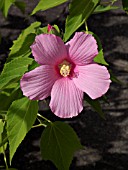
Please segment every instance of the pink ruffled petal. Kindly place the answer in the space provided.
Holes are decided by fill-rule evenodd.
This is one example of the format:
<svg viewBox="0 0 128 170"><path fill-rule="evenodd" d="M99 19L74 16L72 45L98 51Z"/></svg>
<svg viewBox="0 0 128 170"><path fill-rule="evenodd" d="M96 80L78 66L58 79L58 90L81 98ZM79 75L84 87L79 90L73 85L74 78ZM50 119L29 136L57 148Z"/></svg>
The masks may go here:
<svg viewBox="0 0 128 170"><path fill-rule="evenodd" d="M57 64L56 63L61 61L65 58L67 57L67 51L65 46L63 42L60 37L56 36L52 34L39 34L41 35L37 35L35 39L35 43L31 46L32 52L33 55L35 59L38 63L42 65L42 64L51 65Z"/></svg>
<svg viewBox="0 0 128 170"><path fill-rule="evenodd" d="M28 97L29 99L34 100L42 100L49 96L50 96L51 90L53 85L58 78L58 76L56 72L53 68L52 66L45 65L41 65L43 66L38 67L31 71L23 75L23 76L20 82L21 90L22 90L24 95Z"/></svg>
<svg viewBox="0 0 128 170"><path fill-rule="evenodd" d="M83 108L82 104L83 96L83 92L77 88L72 80L68 78L64 78L57 80L53 86L51 93L51 98L50 107L53 113L59 117L64 118L70 118L74 116L76 116L81 112Z"/></svg>
<svg viewBox="0 0 128 170"><path fill-rule="evenodd" d="M110 75L106 67L105 66L101 66L97 64L88 64L90 65L82 66L77 66L77 70L79 71L79 75L78 77L73 79L74 82L77 87L86 93L93 99L95 99L102 96L103 95L108 91L110 84Z"/></svg>
<svg viewBox="0 0 128 170"><path fill-rule="evenodd" d="M84 33L85 32L76 32L74 36L70 41L66 43L66 46L69 52L69 56L73 62L77 65L85 65L89 63L93 63L92 62L94 58L98 53L98 49L97 49L98 47L96 41L92 35Z"/></svg>

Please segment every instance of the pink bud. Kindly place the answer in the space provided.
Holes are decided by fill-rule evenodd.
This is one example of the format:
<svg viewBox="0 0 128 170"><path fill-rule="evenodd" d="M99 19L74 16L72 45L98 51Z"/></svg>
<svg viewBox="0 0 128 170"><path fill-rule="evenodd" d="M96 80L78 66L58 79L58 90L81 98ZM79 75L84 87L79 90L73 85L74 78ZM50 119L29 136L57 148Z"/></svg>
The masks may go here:
<svg viewBox="0 0 128 170"><path fill-rule="evenodd" d="M55 30L55 28L49 24L48 23L47 29L48 33L51 31Z"/></svg>

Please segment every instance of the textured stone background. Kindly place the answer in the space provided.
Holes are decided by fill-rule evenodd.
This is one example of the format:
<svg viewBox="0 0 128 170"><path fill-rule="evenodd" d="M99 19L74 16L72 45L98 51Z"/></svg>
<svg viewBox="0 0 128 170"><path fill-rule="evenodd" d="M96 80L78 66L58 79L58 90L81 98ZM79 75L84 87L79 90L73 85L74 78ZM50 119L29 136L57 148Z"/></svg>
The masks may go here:
<svg viewBox="0 0 128 170"><path fill-rule="evenodd" d="M119 79L122 81L122 85L112 83L108 94L107 94L110 104L103 104L103 109L106 115L106 120L102 120L96 112L94 112L85 102L85 108L79 116L75 118L66 120L76 131L80 139L82 144L85 146L84 150L77 152L74 157L70 170L128 170L128 16L121 10L117 10L115 11L109 12L98 15L93 15L88 21L88 25L90 30L97 34L100 38L102 42L106 59L109 63L111 69L117 77ZM11 7L7 21L4 19L0 12L0 31L2 35L2 43L0 46L0 68L1 70L9 51L8 49L12 44L12 40L16 39L22 29L26 28L30 23L37 20L42 22L43 27L49 23L51 24L56 23L63 29L66 13L67 15L67 9L66 4L56 8L43 12L39 13L33 17L28 17L28 15L37 3L39 1L33 1L25 0L27 7L25 15L21 14L21 13L16 7ZM56 169L52 163L48 161L42 161L40 154L39 147L39 142L41 134L43 129L39 128L30 131L18 149L13 159L12 166L21 170L52 170ZM52 114L52 120L59 120L48 109L47 111L43 111L43 114L50 118Z"/></svg>

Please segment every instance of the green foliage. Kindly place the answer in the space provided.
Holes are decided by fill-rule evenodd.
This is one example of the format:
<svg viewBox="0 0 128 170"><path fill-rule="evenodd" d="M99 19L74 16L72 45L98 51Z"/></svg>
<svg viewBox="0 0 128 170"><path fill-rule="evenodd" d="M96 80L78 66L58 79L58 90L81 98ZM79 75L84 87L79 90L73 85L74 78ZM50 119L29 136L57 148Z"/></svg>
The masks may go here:
<svg viewBox="0 0 128 170"><path fill-rule="evenodd" d="M0 155L2 152L3 154L7 146L7 135L5 126L5 122L1 119L0 120Z"/></svg>
<svg viewBox="0 0 128 170"><path fill-rule="evenodd" d="M58 26L56 25L51 26L54 27L47 33L52 34L53 34L57 36L60 36L60 31Z"/></svg>
<svg viewBox="0 0 128 170"><path fill-rule="evenodd" d="M122 0L123 8L128 14L128 0Z"/></svg>
<svg viewBox="0 0 128 170"><path fill-rule="evenodd" d="M16 5L23 13L25 10L25 3L21 1L15 0L0 0L0 9L2 12L5 18L6 16L7 18L9 7L10 9L11 5Z"/></svg>
<svg viewBox="0 0 128 170"><path fill-rule="evenodd" d="M5 65L3 70L0 76L0 89L1 89L6 85L12 80L16 78L20 78L28 69L28 65L32 63L33 59L24 57L25 58L21 57L18 57L20 58L17 58L6 64Z"/></svg>
<svg viewBox="0 0 128 170"><path fill-rule="evenodd" d="M103 50L101 49L98 54L94 59L95 62L101 64L108 66L109 64L105 61L104 57Z"/></svg>
<svg viewBox="0 0 128 170"><path fill-rule="evenodd" d="M15 89L10 92L10 94L7 94L7 92L3 91L0 93L0 113L3 113L7 111L12 103L14 101L22 97L22 93L20 89L20 88L16 89Z"/></svg>
<svg viewBox="0 0 128 170"><path fill-rule="evenodd" d="M2 139L1 137L2 140L0 142L0 148L4 146L4 149L6 149L8 141L6 130L5 128L6 128L4 124L4 130L2 134ZM3 153L3 148L2 151Z"/></svg>
<svg viewBox="0 0 128 170"><path fill-rule="evenodd" d="M69 170L69 167L73 157L74 152L77 150L82 148L82 147L75 132L74 131L70 126L64 123L60 122L55 122L48 125L43 132L41 138L41 143L40 143L42 158L45 160L50 160L55 164L58 169L59 170Z"/></svg>
<svg viewBox="0 0 128 170"><path fill-rule="evenodd" d="M25 8L26 6L25 2L17 0L17 1L14 2L15 6L17 6L21 11L23 14L25 12Z"/></svg>
<svg viewBox="0 0 128 170"><path fill-rule="evenodd" d="M0 120L0 143L2 143L2 135L4 127L4 124L1 118ZM0 146L0 153L3 153L3 147Z"/></svg>
<svg viewBox="0 0 128 170"><path fill-rule="evenodd" d="M15 42L14 40L14 46L12 46L11 51L8 58L7 62L8 62L13 59L19 57L26 57L30 56L31 52L30 47L34 41L35 39L36 34L31 33L31 34L28 35L22 39L22 37L21 37L20 42L18 38ZM19 49L18 42L21 47ZM15 46L17 48L12 48Z"/></svg>
<svg viewBox="0 0 128 170"><path fill-rule="evenodd" d="M116 6L107 5L109 6L98 5L95 9L93 13L95 14L105 12L112 10L115 10L120 8Z"/></svg>
<svg viewBox="0 0 128 170"><path fill-rule="evenodd" d="M48 33L48 29L46 25L45 27L41 28L43 27L39 27L37 30L37 35L44 33Z"/></svg>
<svg viewBox="0 0 128 170"><path fill-rule="evenodd" d="M36 7L34 9L31 14L32 15L41 10L43 11L54 7L66 2L68 1L66 0L40 0Z"/></svg>
<svg viewBox="0 0 128 170"><path fill-rule="evenodd" d="M15 152L17 148L20 144L29 130L30 130L36 119L38 110L38 105L37 101L30 101L28 98L24 97L24 98L14 101L10 107L7 113L7 133L9 141L10 157L10 163L12 159Z"/></svg>
<svg viewBox="0 0 128 170"><path fill-rule="evenodd" d="M54 34L58 36L60 36L60 31L58 26L57 25L53 25L53 31L52 29L49 33L48 30L48 26L42 27L44 28L40 27L37 29L37 33L38 35L43 33L50 34Z"/></svg>
<svg viewBox="0 0 128 170"><path fill-rule="evenodd" d="M57 32L59 34L60 34L60 30L58 26L54 24L53 26Z"/></svg>
<svg viewBox="0 0 128 170"><path fill-rule="evenodd" d="M13 45L10 50L11 50L11 51L9 55L8 61L17 57L21 57L19 56L25 57L29 56L31 54L30 45L32 45L33 41L34 42L36 34L36 30L38 29L41 24L40 22L35 22L33 23L28 27L24 30L22 32L19 36L18 39L13 42Z"/></svg>
<svg viewBox="0 0 128 170"><path fill-rule="evenodd" d="M122 82L113 74L112 70L109 69L110 77L111 81L122 85L124 83Z"/></svg>
<svg viewBox="0 0 128 170"><path fill-rule="evenodd" d="M39 66L40 66L34 59L32 63L28 68L28 71L30 71L34 69Z"/></svg>
<svg viewBox="0 0 128 170"><path fill-rule="evenodd" d="M13 89L14 91L15 87L17 90L18 84L18 82L12 82L7 85L6 86L4 89L4 92L9 93L6 95L10 95L10 91L11 93Z"/></svg>
<svg viewBox="0 0 128 170"><path fill-rule="evenodd" d="M90 97L86 95L85 98L85 99L97 113L104 119L105 117L103 112L99 101L97 100L99 99L92 100Z"/></svg>
<svg viewBox="0 0 128 170"><path fill-rule="evenodd" d="M10 7L15 1L16 0L0 0L0 8L4 16L7 17L8 11Z"/></svg>
<svg viewBox="0 0 128 170"><path fill-rule="evenodd" d="M102 45L100 40L98 36L92 32L89 31L88 33L92 34L96 40L97 42L98 47L98 51L99 53L98 54L94 59L95 62L100 64L108 66L109 64L105 61L103 51Z"/></svg>
<svg viewBox="0 0 128 170"><path fill-rule="evenodd" d="M82 1L77 0L73 0L69 7L69 14L71 14L67 17L65 29L64 40L67 41L72 34L83 24L94 10L99 1L100 0L80 0Z"/></svg>

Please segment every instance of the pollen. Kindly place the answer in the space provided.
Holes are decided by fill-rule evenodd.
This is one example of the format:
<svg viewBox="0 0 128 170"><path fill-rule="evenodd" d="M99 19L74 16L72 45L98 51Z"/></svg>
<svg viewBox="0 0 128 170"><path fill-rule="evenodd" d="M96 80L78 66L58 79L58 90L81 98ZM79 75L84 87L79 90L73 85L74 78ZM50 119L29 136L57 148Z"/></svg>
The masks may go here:
<svg viewBox="0 0 128 170"><path fill-rule="evenodd" d="M66 77L70 75L71 68L71 64L65 60L59 65L60 73L63 77Z"/></svg>

